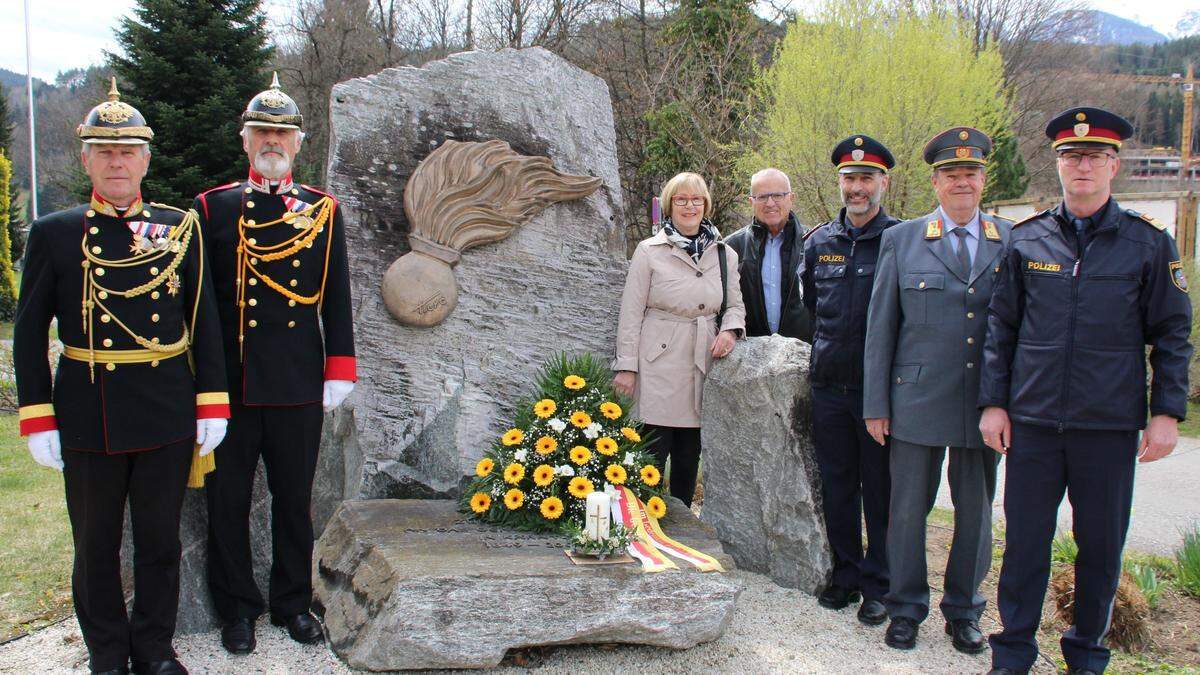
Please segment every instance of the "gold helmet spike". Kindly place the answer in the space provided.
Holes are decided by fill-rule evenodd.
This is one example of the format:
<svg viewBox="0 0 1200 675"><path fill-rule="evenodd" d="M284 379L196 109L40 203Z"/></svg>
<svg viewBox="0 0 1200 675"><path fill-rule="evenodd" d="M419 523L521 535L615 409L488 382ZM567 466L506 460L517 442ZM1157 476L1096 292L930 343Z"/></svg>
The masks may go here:
<svg viewBox="0 0 1200 675"><path fill-rule="evenodd" d="M270 86L271 89L280 89L281 87L277 72L273 72L273 77L272 82Z"/></svg>
<svg viewBox="0 0 1200 675"><path fill-rule="evenodd" d="M118 92L115 76L112 76L110 89L108 93L108 100L114 102L119 101L120 97L119 90Z"/></svg>

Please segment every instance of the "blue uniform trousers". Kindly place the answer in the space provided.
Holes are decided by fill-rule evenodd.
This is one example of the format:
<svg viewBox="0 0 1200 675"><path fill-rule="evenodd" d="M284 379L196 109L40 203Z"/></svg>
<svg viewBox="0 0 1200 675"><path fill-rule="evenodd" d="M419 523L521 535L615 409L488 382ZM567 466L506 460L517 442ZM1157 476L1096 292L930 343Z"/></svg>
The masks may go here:
<svg viewBox="0 0 1200 675"><path fill-rule="evenodd" d="M1079 550L1075 566L1075 622L1060 639L1062 652L1068 667L1103 672L1111 655L1103 643L1121 571L1121 558L1130 516L1136 459L1137 431L1065 430L1014 423L1010 448L1007 455L1005 495L1006 545L998 588L998 606L1004 630L990 636L994 666L1022 671L1031 667L1038 656L1036 636L1050 571L1051 544L1056 527L1057 511L1065 491L1074 511L1073 531Z"/></svg>
<svg viewBox="0 0 1200 675"><path fill-rule="evenodd" d="M823 386L812 388L812 433L822 484L822 495L825 525L833 556L832 585L861 591L864 598L882 601L888 590L888 572L886 546L890 493L889 446L877 444L867 432L862 416L862 391L845 387ZM862 537L862 522L865 511L868 546L864 557Z"/></svg>

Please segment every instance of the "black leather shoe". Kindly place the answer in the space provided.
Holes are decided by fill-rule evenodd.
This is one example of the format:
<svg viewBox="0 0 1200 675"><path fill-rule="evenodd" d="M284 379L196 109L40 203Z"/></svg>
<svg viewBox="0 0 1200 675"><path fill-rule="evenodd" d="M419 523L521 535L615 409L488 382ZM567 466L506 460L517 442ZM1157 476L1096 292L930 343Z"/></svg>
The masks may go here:
<svg viewBox="0 0 1200 675"><path fill-rule="evenodd" d="M919 630L919 625L915 620L905 617L893 617L887 629L885 636L885 644L891 648L906 650L914 648Z"/></svg>
<svg viewBox="0 0 1200 675"><path fill-rule="evenodd" d="M90 671L93 675L129 675L129 667L124 665L117 668L107 670L99 671L94 670Z"/></svg>
<svg viewBox="0 0 1200 675"><path fill-rule="evenodd" d="M271 614L271 624L278 626L286 626L289 635L294 641L304 644L314 644L323 641L323 633L321 625L311 613L305 612L289 617L283 617Z"/></svg>
<svg viewBox="0 0 1200 675"><path fill-rule="evenodd" d="M168 659L170 660L152 661L148 662L135 660L132 663L132 672L136 675L187 675L188 671L177 659Z"/></svg>
<svg viewBox="0 0 1200 675"><path fill-rule="evenodd" d="M862 597L858 591L834 585L830 585L824 589L818 597L818 601L821 606L829 609L838 610L845 608L850 604L859 600Z"/></svg>
<svg viewBox="0 0 1200 675"><path fill-rule="evenodd" d="M1023 670L1019 671L1008 668L992 668L988 673L988 675L1027 675L1028 670Z"/></svg>
<svg viewBox="0 0 1200 675"><path fill-rule="evenodd" d="M1096 675L1095 671L1091 670L1081 669L1068 668L1067 675Z"/></svg>
<svg viewBox="0 0 1200 675"><path fill-rule="evenodd" d="M970 619L956 619L945 623L945 632L952 637L952 642L955 649L961 652L969 654L978 654L986 649L986 641L978 626L977 621Z"/></svg>
<svg viewBox="0 0 1200 675"><path fill-rule="evenodd" d="M237 618L225 624L221 631L221 642L223 646L229 653L237 655L246 655L254 651L256 647L255 620L248 618Z"/></svg>
<svg viewBox="0 0 1200 675"><path fill-rule="evenodd" d="M857 613L857 617L860 622L867 625L874 626L882 624L888 617L885 605L881 601L874 599L868 599L863 601Z"/></svg>

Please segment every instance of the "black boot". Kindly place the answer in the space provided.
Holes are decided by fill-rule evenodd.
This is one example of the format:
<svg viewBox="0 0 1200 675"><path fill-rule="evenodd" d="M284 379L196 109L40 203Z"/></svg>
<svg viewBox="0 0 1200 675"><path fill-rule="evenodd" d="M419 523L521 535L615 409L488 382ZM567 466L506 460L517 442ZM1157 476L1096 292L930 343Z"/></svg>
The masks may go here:
<svg viewBox="0 0 1200 675"><path fill-rule="evenodd" d="M945 633L951 636L954 648L961 652L969 654L978 654L986 649L986 641L979 628L976 620L970 619L956 619L945 623Z"/></svg>
<svg viewBox="0 0 1200 675"><path fill-rule="evenodd" d="M236 655L244 655L253 652L256 646L255 625L255 620L248 618L237 618L225 624L221 631L221 642L224 648L229 652Z"/></svg>
<svg viewBox="0 0 1200 675"><path fill-rule="evenodd" d="M893 617L887 629L885 636L885 644L892 648L906 650L914 648L916 643L919 630L918 622L908 617Z"/></svg>
<svg viewBox="0 0 1200 675"><path fill-rule="evenodd" d="M859 591L834 585L830 585L825 588L818 597L818 601L821 606L829 609L838 610L845 608L850 604L859 600L861 596Z"/></svg>
<svg viewBox="0 0 1200 675"><path fill-rule="evenodd" d="M309 612L305 612L287 617L283 617L271 614L271 624L278 626L286 626L289 635L294 641L304 644L314 644L323 641L324 636L321 625L315 617Z"/></svg>

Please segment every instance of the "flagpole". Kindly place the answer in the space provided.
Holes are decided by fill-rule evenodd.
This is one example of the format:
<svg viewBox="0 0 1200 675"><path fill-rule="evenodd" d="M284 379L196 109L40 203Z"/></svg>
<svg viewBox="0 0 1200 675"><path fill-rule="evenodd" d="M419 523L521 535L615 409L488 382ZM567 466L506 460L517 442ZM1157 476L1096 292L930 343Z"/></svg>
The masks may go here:
<svg viewBox="0 0 1200 675"><path fill-rule="evenodd" d="M38 210L38 201L36 155L35 113L32 71L31 48L30 11L30 0L24 0L26 44L27 76L27 88L29 115L30 174L30 194L31 220L35 220L39 217Z"/></svg>

